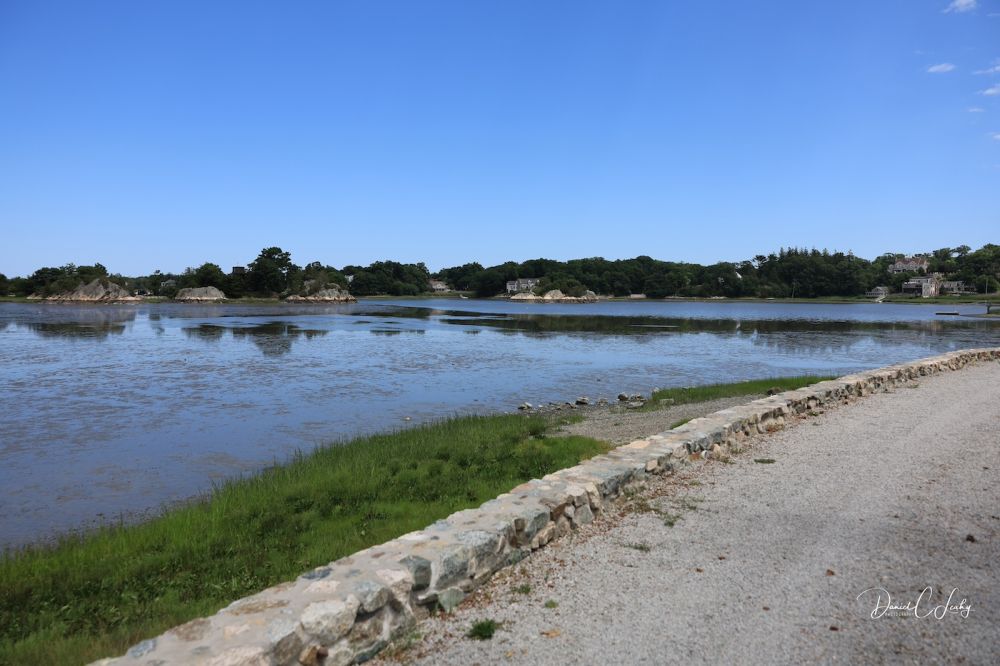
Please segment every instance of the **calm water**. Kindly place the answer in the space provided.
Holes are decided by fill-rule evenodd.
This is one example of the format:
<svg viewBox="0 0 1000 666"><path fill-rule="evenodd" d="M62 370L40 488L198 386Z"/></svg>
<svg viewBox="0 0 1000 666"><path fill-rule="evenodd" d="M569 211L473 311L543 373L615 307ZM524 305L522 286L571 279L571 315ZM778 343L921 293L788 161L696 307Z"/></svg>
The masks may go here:
<svg viewBox="0 0 1000 666"><path fill-rule="evenodd" d="M209 489L214 482L284 460L295 451L356 434L403 426L451 414L514 409L517 404L615 396L620 391L648 393L652 388L805 373L841 374L970 346L1000 345L999 322L934 315L936 309L982 312L982 306L842 305L757 303L619 302L584 305L534 304L468 300L426 300L331 306L148 305L104 306L0 304L0 547L19 545L103 521L138 515Z"/></svg>

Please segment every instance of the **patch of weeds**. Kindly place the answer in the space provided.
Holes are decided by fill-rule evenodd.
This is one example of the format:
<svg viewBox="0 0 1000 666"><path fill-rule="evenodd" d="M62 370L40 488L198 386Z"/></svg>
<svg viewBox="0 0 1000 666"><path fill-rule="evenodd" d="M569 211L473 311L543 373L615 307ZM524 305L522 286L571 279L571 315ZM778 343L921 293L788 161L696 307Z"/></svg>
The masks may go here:
<svg viewBox="0 0 1000 666"><path fill-rule="evenodd" d="M623 546L642 552L648 552L651 550L651 546L644 542L630 542L622 544Z"/></svg>
<svg viewBox="0 0 1000 666"><path fill-rule="evenodd" d="M745 450L739 447L732 447L730 450L733 455L738 455L742 453Z"/></svg>
<svg viewBox="0 0 1000 666"><path fill-rule="evenodd" d="M696 479L692 479L687 482L686 485L693 487L702 485L701 481L700 481Z"/></svg>
<svg viewBox="0 0 1000 666"><path fill-rule="evenodd" d="M532 590L531 584L524 583L514 588L514 592L524 595L530 594Z"/></svg>
<svg viewBox="0 0 1000 666"><path fill-rule="evenodd" d="M384 653L386 657L392 659L400 657L414 646L422 638L422 634L415 629L397 639L387 647Z"/></svg>
<svg viewBox="0 0 1000 666"><path fill-rule="evenodd" d="M466 637L477 640L488 640L492 638L497 628L499 627L499 623L491 619L487 619L474 622Z"/></svg>
<svg viewBox="0 0 1000 666"><path fill-rule="evenodd" d="M643 498L631 503L631 508L634 512L643 513L647 513L656 512L657 510L647 499Z"/></svg>
<svg viewBox="0 0 1000 666"><path fill-rule="evenodd" d="M673 514L664 512L660 514L663 520L663 524L668 527L674 527L677 521L683 517L679 514Z"/></svg>
<svg viewBox="0 0 1000 666"><path fill-rule="evenodd" d="M555 600L551 599L550 599L545 602L544 607L548 609L552 609L557 608L559 604Z"/></svg>
<svg viewBox="0 0 1000 666"><path fill-rule="evenodd" d="M705 499L698 497L684 497L676 500L674 503L678 508L685 510L697 510L699 504L703 503Z"/></svg>
<svg viewBox="0 0 1000 666"><path fill-rule="evenodd" d="M775 459L767 458L756 458L755 457L754 462L760 464L772 464L776 462Z"/></svg>
<svg viewBox="0 0 1000 666"><path fill-rule="evenodd" d="M692 418L688 418L686 419L682 419L677 421L673 423L669 426L668 430L672 430L688 423Z"/></svg>

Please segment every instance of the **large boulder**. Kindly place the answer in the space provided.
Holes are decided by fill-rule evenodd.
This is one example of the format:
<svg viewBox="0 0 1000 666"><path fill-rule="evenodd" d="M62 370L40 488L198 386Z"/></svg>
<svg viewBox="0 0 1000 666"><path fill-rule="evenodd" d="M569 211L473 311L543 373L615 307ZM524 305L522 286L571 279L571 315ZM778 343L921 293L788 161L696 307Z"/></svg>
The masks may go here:
<svg viewBox="0 0 1000 666"><path fill-rule="evenodd" d="M535 302L560 303L571 303L594 302L598 300L597 296L593 291L587 290L582 296L578 297L568 296L560 290L556 289L547 292L542 296L538 296L530 292L520 293L511 296L509 300Z"/></svg>
<svg viewBox="0 0 1000 666"><path fill-rule="evenodd" d="M320 290L311 295L303 296L289 296L285 301L302 302L356 302L357 299L347 291L335 287Z"/></svg>
<svg viewBox="0 0 1000 666"><path fill-rule="evenodd" d="M105 279L97 278L88 284L79 286L75 290L51 296L46 300L92 302L123 301L130 301L141 300L137 297L133 296L126 290L119 285Z"/></svg>
<svg viewBox="0 0 1000 666"><path fill-rule="evenodd" d="M209 286L210 287L190 288L186 288L179 290L174 300L187 301L217 301L226 299L226 295L222 291L215 287Z"/></svg>

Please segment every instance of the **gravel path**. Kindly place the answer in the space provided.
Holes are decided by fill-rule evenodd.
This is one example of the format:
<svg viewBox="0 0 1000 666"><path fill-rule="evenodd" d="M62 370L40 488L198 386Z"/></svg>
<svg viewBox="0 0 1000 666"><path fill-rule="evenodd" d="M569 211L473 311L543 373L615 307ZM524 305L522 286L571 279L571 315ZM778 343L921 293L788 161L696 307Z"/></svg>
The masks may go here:
<svg viewBox="0 0 1000 666"><path fill-rule="evenodd" d="M1000 365L995 362L923 379L919 384L835 408L757 441L727 464L713 460L651 483L649 490L624 502L620 511L542 549L526 561L499 574L449 616L425 621L410 646L396 648L395 660L431 664L758 663L812 661L843 663L996 663L1000 629ZM871 618L877 596L867 588L885 587L894 603L914 603L927 585L934 593L922 600L915 616ZM485 617L502 623L491 640L477 641L464 637L472 623ZM955 588L954 605L966 598L972 613L925 617Z"/></svg>

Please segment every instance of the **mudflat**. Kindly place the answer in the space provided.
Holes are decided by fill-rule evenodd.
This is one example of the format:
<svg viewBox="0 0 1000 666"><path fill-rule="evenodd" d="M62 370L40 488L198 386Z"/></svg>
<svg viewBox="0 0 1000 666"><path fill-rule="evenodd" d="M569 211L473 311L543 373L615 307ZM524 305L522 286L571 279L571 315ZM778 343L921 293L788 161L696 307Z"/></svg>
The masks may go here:
<svg viewBox="0 0 1000 666"><path fill-rule="evenodd" d="M1000 400L1000 363L993 362L923 378L919 382L826 410L758 440L726 461L707 461L673 476L653 479L646 490L627 499L617 512L554 543L497 576L449 615L430 619L380 658L427 664L729 663L784 663L804 661L856 663L991 663L1000 642ZM465 637L479 619L500 623L489 641Z"/></svg>

